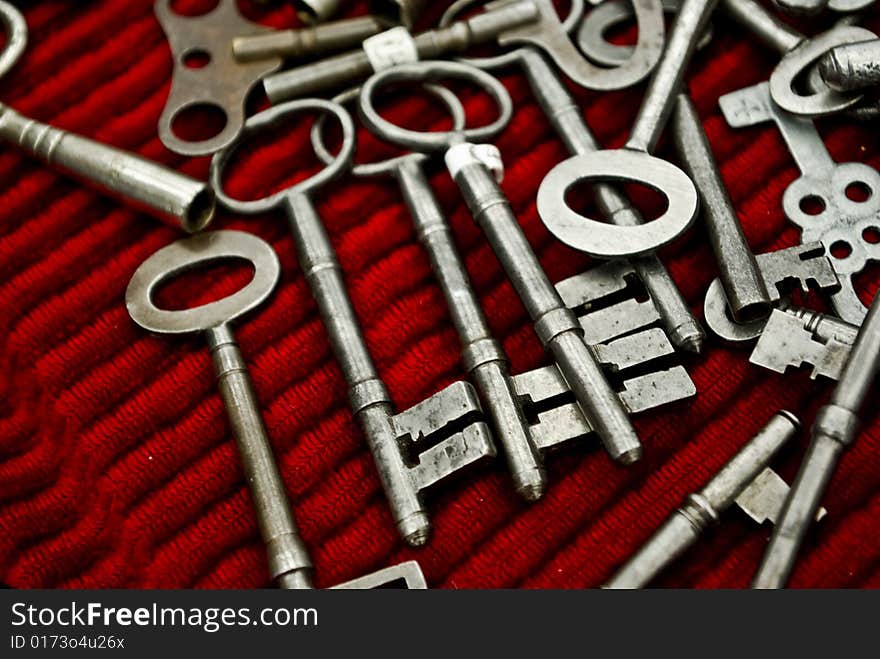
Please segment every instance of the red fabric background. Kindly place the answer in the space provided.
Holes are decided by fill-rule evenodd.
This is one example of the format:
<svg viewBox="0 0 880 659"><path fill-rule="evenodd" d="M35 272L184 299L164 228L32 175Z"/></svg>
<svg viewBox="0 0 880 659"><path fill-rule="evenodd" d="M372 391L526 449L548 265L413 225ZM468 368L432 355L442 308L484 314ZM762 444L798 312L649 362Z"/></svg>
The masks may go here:
<svg viewBox="0 0 880 659"><path fill-rule="evenodd" d="M266 587L266 562L203 342L148 336L131 322L122 303L126 283L141 261L179 234L73 183L6 147L0 150L0 552L0 580L14 587ZM782 377L749 365L746 352L710 341L704 356L686 360L700 393L691 402L637 419L646 458L632 469L616 468L596 446L574 448L549 459L551 486L542 502L527 506L516 497L500 461L433 495L430 506L436 529L425 550L405 549L394 530L365 443L347 408L345 385L295 258L285 222L278 215L249 220L220 213L214 227L252 230L274 244L285 272L278 293L238 330L299 525L316 562L318 586L327 586L403 559L418 558L432 587L585 587L599 585L688 493L699 487L777 410L786 406L809 424L831 387L811 382L804 371ZM38 119L155 158L197 177L206 176L207 159L186 160L164 150L155 130L170 85L171 57L149 0L77 2L47 0L27 4L31 38L25 58L0 87L0 99ZM342 180L319 196L319 207L338 252L373 355L401 410L464 374L443 298L392 182ZM767 78L777 57L726 22L691 68L690 87L753 249L762 252L797 243L797 231L783 218L781 192L798 173L774 126L729 130L717 109L718 95ZM792 582L797 587L863 587L880 585L880 419L869 413L868 428L844 459L827 495L828 520L811 535ZM533 199L544 173L567 155L539 111L524 80L510 71L504 78L517 104L516 118L498 141L507 165L505 189L540 259L554 281L581 271L589 260L552 240L537 217ZM447 210L490 322L519 372L546 362L523 309L445 172L431 179ZM769 537L732 510L722 525L657 582L664 586L745 587ZM252 154L232 175L229 187L239 195L260 195L296 171L295 153L308 143L300 127ZM663 254L673 275L695 310L717 269L699 227ZM590 125L605 146L623 143L641 97L642 89L603 95L577 90ZM875 128L832 118L820 124L834 158L880 164ZM250 12L275 27L297 24L289 5ZM217 295L241 280L239 273L222 271L216 278L195 296ZM787 478L797 469L806 437L778 463ZM865 300L877 289L877 270L859 281ZM413 100L395 111L416 123L421 103ZM488 117L487 105L475 98L468 106L475 118ZM377 146L365 139L359 158L370 158Z"/></svg>

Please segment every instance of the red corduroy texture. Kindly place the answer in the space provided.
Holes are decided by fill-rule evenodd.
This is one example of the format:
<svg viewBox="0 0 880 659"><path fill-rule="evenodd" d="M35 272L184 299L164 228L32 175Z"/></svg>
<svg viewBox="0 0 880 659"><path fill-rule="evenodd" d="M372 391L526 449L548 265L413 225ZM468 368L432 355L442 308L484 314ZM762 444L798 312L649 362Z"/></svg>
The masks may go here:
<svg viewBox="0 0 880 659"><path fill-rule="evenodd" d="M139 263L180 234L77 185L6 146L0 155L0 580L14 587L150 587L249 588L269 585L264 553L207 352L200 338L151 337L132 323L124 307L124 289ZM813 383L804 369L782 377L749 365L748 352L709 341L703 356L685 360L699 391L694 400L637 418L646 456L634 468L617 468L596 445L575 447L548 459L550 487L542 502L528 506L516 497L500 460L430 496L435 531L425 550L408 550L397 536L364 440L348 409L345 384L298 266L283 217L244 218L221 212L213 226L251 231L272 242L285 272L276 295L237 328L299 526L315 561L317 586L327 586L404 559L418 558L432 587L582 588L599 585L641 544L687 493L697 489L780 408L789 408L809 424L831 390L829 383ZM149 0L83 3L48 0L27 4L31 39L26 55L0 87L2 101L35 118L134 151L204 179L208 159L185 159L163 149L155 130L171 81L171 56ZM457 340L442 296L393 182L345 178L318 194L318 207L337 251L372 354L400 410L464 376ZM782 215L781 194L798 172L774 125L730 130L718 111L719 95L766 79L778 57L726 21L689 70L688 83L750 243L757 253L796 244L799 232ZM842 462L824 500L830 516L809 537L791 584L797 587L872 587L880 585L880 423L876 394L869 404L865 430ZM548 125L522 77L511 70L502 75L518 110L498 142L507 167L504 188L540 260L554 282L583 270L590 260L553 240L537 217L534 199L543 175L568 155ZM525 311L445 171L430 178L445 208L493 330L511 357L514 373L546 363ZM746 587L769 536L731 510L720 526L657 581L657 586ZM233 194L253 198L303 174L308 141L305 121L243 155L227 181ZM662 254L695 312L717 270L703 229L698 227ZM626 137L645 87L601 95L573 88L601 144L618 147ZM880 164L873 128L835 117L819 123L834 158ZM244 281L240 272L228 269L187 278L189 304L225 294ZM298 24L289 2L260 9L242 2L249 15L277 28ZM426 124L425 99L410 99L391 109L395 118L414 126ZM786 478L794 475L806 444L806 433L777 463ZM472 121L491 120L490 102L473 94L466 101ZM360 129L359 161L375 158L382 149ZM870 300L880 279L876 270L858 279L863 300ZM203 9L209 1L181 0L183 8ZM166 295L172 303L184 303L180 285ZM424 21L437 20L440 2Z"/></svg>

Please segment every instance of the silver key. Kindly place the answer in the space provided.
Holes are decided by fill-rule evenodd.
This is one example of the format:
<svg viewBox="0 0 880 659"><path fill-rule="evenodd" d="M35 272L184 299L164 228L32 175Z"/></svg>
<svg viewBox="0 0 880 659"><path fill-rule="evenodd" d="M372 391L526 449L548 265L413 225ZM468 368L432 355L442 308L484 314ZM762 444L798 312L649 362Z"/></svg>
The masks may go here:
<svg viewBox="0 0 880 659"><path fill-rule="evenodd" d="M800 227L802 243L818 241L824 245L841 280L841 290L831 296L836 315L848 322L859 325L866 311L856 293L852 281L853 276L864 269L869 262L880 259L880 244L873 238L880 230L880 175L874 168L862 163L837 163L832 160L819 134L809 119L793 116L780 109L771 99L767 82L722 96L719 102L727 123L735 128L773 120L779 129L801 172L801 176L790 184L783 195L783 209L788 219ZM864 192L868 197L862 201L853 201L846 193L852 189Z"/></svg>
<svg viewBox="0 0 880 659"><path fill-rule="evenodd" d="M313 27L295 29L281 30L253 35L235 37L232 41L232 53L239 62L249 62L257 60L278 57L290 59L321 55L355 47L365 39L377 34L388 27L375 16L360 16L354 18L338 20Z"/></svg>
<svg viewBox="0 0 880 659"><path fill-rule="evenodd" d="M166 223L182 228L188 232L196 232L206 227L213 217L215 208L214 194L208 185L141 157L50 126L21 115L5 105L0 104L0 140L23 151L111 196L150 214ZM0 59L0 78L14 66L26 48L28 32L25 19L17 9L5 1L0 0L0 18L7 40Z"/></svg>
<svg viewBox="0 0 880 659"><path fill-rule="evenodd" d="M457 382L404 412L394 415L389 393L380 378L370 356L347 292L335 252L310 197L312 191L337 177L350 165L354 148L354 124L349 114L338 104L317 99L292 102L266 110L248 120L240 137L227 148L215 154L211 164L211 181L222 204L234 212L249 215L283 209L289 219L300 265L318 306L332 346L349 386L350 403L364 430L398 529L407 543L416 546L426 543L430 525L421 497L424 490L470 465L496 455L488 428L483 421L477 394L469 383ZM343 143L340 153L332 163L313 177L260 200L242 201L231 198L223 189L223 170L242 140L288 119L291 115L314 110L330 114L339 121L343 131Z"/></svg>
<svg viewBox="0 0 880 659"><path fill-rule="evenodd" d="M857 105L864 97L860 94L843 94L825 85L805 96L796 91L798 79L806 73L824 53L836 46L877 38L870 30L850 25L839 25L826 32L809 39L778 19L753 0L721 0L726 13L748 29L760 40L783 56L770 77L770 92L774 101L784 110L799 115L816 116L838 112Z"/></svg>
<svg viewBox="0 0 880 659"><path fill-rule="evenodd" d="M819 60L818 68L823 80L831 87L839 91L846 92L867 87L880 85L880 40L875 39L865 42L834 47Z"/></svg>
<svg viewBox="0 0 880 659"><path fill-rule="evenodd" d="M148 258L133 275L126 292L126 305L133 320L151 332L174 335L203 332L210 348L220 390L241 458L241 462L254 504L261 535L266 546L271 577L281 588L312 588L312 562L298 532L284 486L274 458L245 361L232 332L231 325L264 302L274 290L280 275L280 263L271 246L253 235L233 230L203 233L168 245ZM158 286L177 275L194 267L229 258L243 259L253 264L254 276L248 285L228 297L191 309L173 311L157 308L152 298ZM413 562L392 567L342 587L373 587L402 580L412 588L426 587L417 563Z"/></svg>
<svg viewBox="0 0 880 659"><path fill-rule="evenodd" d="M747 322L766 317L770 308L770 297L755 258L748 244L713 155L695 107L687 93L681 93L678 98L673 124L676 147L687 172L694 181L701 195L704 221L706 225L711 246L720 270L720 277L731 312L736 321Z"/></svg>
<svg viewBox="0 0 880 659"><path fill-rule="evenodd" d="M793 568L799 549L843 451L855 441L860 423L858 415L880 370L880 294L874 300L862 326L843 373L833 393L829 404L821 408L811 429L811 443L785 504L782 513L752 584L753 588L781 588L786 584ZM875 408L867 411L877 413Z"/></svg>
<svg viewBox="0 0 880 659"><path fill-rule="evenodd" d="M263 81L265 91L272 104L336 90L357 84L376 71L395 64L439 57L460 52L471 46L492 40L500 33L515 26L535 20L538 10L531 0L519 0L495 11L482 13L444 28L432 30L411 36L405 28L398 27L371 38L364 44L364 48L291 69L266 77Z"/></svg>
<svg viewBox="0 0 880 659"><path fill-rule="evenodd" d="M499 342L494 339L455 244L450 227L423 171L429 156L420 153L402 155L382 162L355 165L351 172L358 177L393 177L399 185L421 242L429 253L433 269L446 298L448 308L462 345L462 358L471 379L480 394L483 405L492 422L493 435L504 449L516 491L527 500L534 501L542 496L546 487L546 474L539 454L533 445L528 424L510 378L508 359ZM445 87L430 85L425 88L446 105L453 117L453 127L457 130L465 128L465 111L457 97ZM323 143L322 122L318 121L312 128L312 142L316 152L326 164L333 159ZM334 101L343 103L356 99L360 89L355 89L335 97Z"/></svg>
<svg viewBox="0 0 880 659"><path fill-rule="evenodd" d="M423 62L416 64L401 65L374 75L365 83L360 96L359 112L364 123L376 134L388 141L421 152L444 152L450 174L458 186L475 220L483 230L535 325L535 330L545 349L551 352L583 411L597 432L610 456L623 464L629 464L641 457L641 445L620 401L607 382L595 357L584 342L582 329L549 280L524 234L498 182L502 166L501 155L493 145L473 143L494 135L506 125L512 114L512 102L506 88L494 77L474 67L452 62ZM490 95L499 110L499 117L492 123L479 128L448 132L419 132L401 128L384 119L375 109L374 99L385 85L397 82L424 83L438 78L465 80L481 87Z"/></svg>
<svg viewBox="0 0 880 659"><path fill-rule="evenodd" d="M692 546L709 526L718 523L725 511L741 497L750 484L756 481L763 483L766 478L763 474L771 461L798 430L800 423L791 413L783 411L776 414L757 436L748 442L700 492L689 495L684 505L675 511L651 537L615 574L603 587L619 589L643 587ZM764 490L753 490L744 498L752 508L756 494ZM775 492L772 488L768 491L772 496Z"/></svg>
<svg viewBox="0 0 880 659"><path fill-rule="evenodd" d="M584 120L581 110L544 56L532 47L522 47L502 56L493 58L467 59L467 63L489 70L510 65L520 66L548 120L573 155L592 153L600 149ZM700 352L704 338L703 331L662 262L655 255L649 254L631 260L659 310L668 333L676 347L696 353ZM629 225L642 223L640 215L625 196L614 185L597 182L594 188L596 200L604 214L614 222ZM468 7L472 1L453 3L441 19L441 24L450 22L458 9ZM645 34L651 32L644 17L639 27L645 29ZM662 41L663 32L661 16L658 38Z"/></svg>

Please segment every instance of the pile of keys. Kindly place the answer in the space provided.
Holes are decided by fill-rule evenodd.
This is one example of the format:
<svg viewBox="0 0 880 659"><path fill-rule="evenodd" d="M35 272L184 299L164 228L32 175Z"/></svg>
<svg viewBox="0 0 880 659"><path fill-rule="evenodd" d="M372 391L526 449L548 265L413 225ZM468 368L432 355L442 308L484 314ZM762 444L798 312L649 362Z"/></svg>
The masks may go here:
<svg viewBox="0 0 880 659"><path fill-rule="evenodd" d="M862 412L880 365L880 295L867 308L857 295L852 278L880 256L880 174L865 164L833 161L812 121L839 112L858 122L880 119L880 38L856 23L873 0L776 0L773 9L752 0L601 0L588 10L582 0L572 0L563 16L551 0L457 0L433 28L415 33L425 0L375 1L366 16L328 22L340 0L307 0L296 4L309 27L278 31L246 20L232 0L196 17L177 14L172 0L157 0L154 7L174 57L173 81L157 133L167 149L183 155L212 155L209 182L195 180L153 162L31 120L0 104L0 139L192 235L158 250L137 269L127 289L126 304L132 320L150 333L204 333L267 553L271 577L281 588L311 588L313 564L299 535L233 326L269 298L280 277L280 261L268 243L243 231L206 231L217 205L242 216L281 211L290 222L297 262L315 299L400 535L412 547L428 543L432 524L423 498L427 489L497 457L506 461L514 490L526 501L538 501L549 487L545 459L562 444L598 442L623 469L643 456L631 416L689 398L698 393L683 363L706 349L706 335L657 253L702 218L721 274L705 292L705 322L713 333L727 342L755 342L750 361L780 373L807 364L817 376L838 381L831 398L812 422L811 444L791 487L769 465L802 425L789 411L767 410L768 423L701 491L694 493L606 583L609 588L644 587L735 503L757 522L773 521L774 530L753 587L784 587L812 522L825 516L821 498L843 450L856 440ZM397 409L371 358L333 247L313 200L323 186L344 176L394 178L447 301L468 376L402 412ZM801 231L801 245L759 255L750 251L698 115L683 85L692 55L713 38L710 20L716 12L739 23L782 57L769 80L721 97L720 106L731 128L773 121L802 172L783 194L783 212ZM503 156L493 142L514 116L513 101L495 71L521 70L548 121L571 154L543 178L536 199L540 219L557 240L594 258L595 266L555 284L544 271L502 188ZM530 372L511 373L507 355L492 333L425 168L443 164L530 315L548 363ZM291 125L317 113L310 136L323 170L263 199L242 201L223 190L224 171L242 145L279 125ZM224 299L184 310L162 310L153 299L158 286L187 270L231 257L252 263L254 279ZM567 84L598 91L621 90L643 81L648 84L628 139L620 149L601 149ZM416 131L392 123L376 108L376 100L408 86L430 95L453 119L447 131ZM223 112L225 127L209 139L187 140L173 129L180 113L206 105ZM342 588L427 587L418 564L410 561L344 584ZM25 52L28 28L17 9L0 0L0 15L7 35L0 76ZM462 101L444 82L465 83L486 93L498 115L490 124L468 127ZM367 131L405 152L384 162L354 165L356 125L350 106ZM623 184L640 184L661 193L667 205L659 218L646 222ZM570 206L569 190L590 182L601 218L588 218ZM831 29L811 37L796 32L781 16L828 16ZM620 46L605 39L611 29L629 21L638 26L635 46ZM664 131L674 139L680 166L652 155ZM834 315L797 305L792 297L800 292L827 299ZM246 100L257 86L263 89L271 107L247 117ZM325 142L328 118L343 136L335 155Z"/></svg>

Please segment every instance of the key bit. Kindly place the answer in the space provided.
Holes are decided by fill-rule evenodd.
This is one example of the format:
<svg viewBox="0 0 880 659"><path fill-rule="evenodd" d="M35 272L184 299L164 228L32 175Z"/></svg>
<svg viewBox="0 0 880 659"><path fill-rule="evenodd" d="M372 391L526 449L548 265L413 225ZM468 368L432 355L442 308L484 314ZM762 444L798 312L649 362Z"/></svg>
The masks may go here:
<svg viewBox="0 0 880 659"><path fill-rule="evenodd" d="M204 332L210 349L220 391L254 505L261 535L266 546L271 577L282 589L311 588L313 566L307 550L299 534L283 482L275 461L245 360L230 327L237 320L263 303L272 293L280 277L280 263L271 246L253 235L233 230L203 233L168 245L148 258L133 275L126 292L126 306L133 320L148 331L165 334ZM251 282L231 296L195 308L173 311L157 308L152 295L162 283L193 267L230 258L244 259L253 265L254 275ZM410 563L392 567L342 586L352 588L372 588L399 582L410 588L426 587L418 564Z"/></svg>
<svg viewBox="0 0 880 659"><path fill-rule="evenodd" d="M688 496L683 506L675 511L644 545L625 563L603 587L608 588L639 588L644 586L695 543L706 528L717 523L722 515L742 494L751 483L763 473L769 463L779 451L796 433L799 426L797 418L789 412L781 411L751 440L724 467L700 492Z"/></svg>
<svg viewBox="0 0 880 659"><path fill-rule="evenodd" d="M786 500L779 524L775 528L752 586L763 589L784 587L793 569L799 549L842 454L856 439L859 427L859 413L880 369L880 295L876 295L852 349L845 368L833 393L829 404L821 408L811 429L811 442L799 472Z"/></svg>
<svg viewBox="0 0 880 659"><path fill-rule="evenodd" d="M263 83L268 98L274 104L290 99L314 95L356 84L368 77L381 66L379 60L395 63L440 57L461 52L472 46L492 40L499 34L510 28L534 20L537 16L537 9L530 0L523 0L492 11L484 12L446 27L421 33L411 38L404 28L394 28L392 32L376 36L373 44L380 44L390 54L375 53L371 60L371 51L363 49L332 57L319 62L298 67L264 78ZM386 41L377 41L381 37Z"/></svg>

